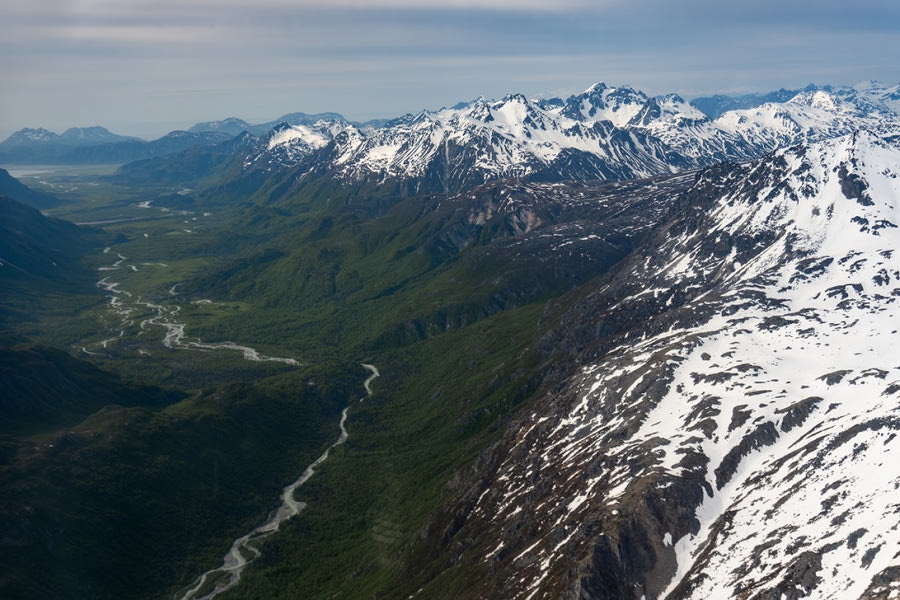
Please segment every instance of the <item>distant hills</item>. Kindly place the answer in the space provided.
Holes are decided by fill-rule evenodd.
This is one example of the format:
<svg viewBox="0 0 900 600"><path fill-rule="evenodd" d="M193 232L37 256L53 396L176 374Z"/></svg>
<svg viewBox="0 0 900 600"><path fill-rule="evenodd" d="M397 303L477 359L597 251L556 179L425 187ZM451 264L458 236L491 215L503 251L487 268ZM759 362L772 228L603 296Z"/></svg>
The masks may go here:
<svg viewBox="0 0 900 600"><path fill-rule="evenodd" d="M836 87L828 85L819 85L811 84L801 89L788 89L782 88L776 91L765 93L752 93L736 96L731 96L718 94L712 96L696 98L689 103L712 119L716 119L723 114L729 111L755 108L768 103L783 103L804 92L812 92L821 91L847 98L853 96L872 96L877 90L888 91L877 95L880 103L890 105L895 111L900 105L900 99L895 88L886 88L877 82L868 81L851 87Z"/></svg>
<svg viewBox="0 0 900 600"><path fill-rule="evenodd" d="M34 129L26 128L15 133L5 140L4 144L27 147L28 146L35 147L47 144L56 144L62 146L75 147L134 140L139 138L116 135L100 125L91 127L73 127L68 129L60 135L48 130L41 128Z"/></svg>
<svg viewBox="0 0 900 600"><path fill-rule="evenodd" d="M119 164L163 155L193 147L211 145L231 138L229 134L214 131L200 132L174 131L156 140L150 141L113 134L101 126L82 128L72 128L60 135L45 129L22 129L0 143L0 164Z"/></svg>
<svg viewBox="0 0 900 600"><path fill-rule="evenodd" d="M783 88L779 90L763 94L754 93L737 96L731 96L719 94L707 97L700 97L693 100L689 103L711 119L715 119L728 111L754 108L769 102L781 103L789 100L798 94L802 90L787 90Z"/></svg>
<svg viewBox="0 0 900 600"><path fill-rule="evenodd" d="M295 112L264 123L252 124L235 117L198 123L186 130L175 130L155 140L149 141L140 138L118 135L101 126L83 127L73 127L60 134L41 128L27 128L19 130L0 143L0 164L120 164L157 157L194 148L208 147L247 132L257 136L264 135L280 123L286 123L297 126L310 125L323 120L351 123L338 113L330 112L314 114ZM383 125L386 120L375 120L362 123L352 123L360 127L377 127Z"/></svg>
<svg viewBox="0 0 900 600"><path fill-rule="evenodd" d="M230 117L223 120L203 122L194 125L188 131L197 133L204 132L219 132L226 133L232 136L236 136L244 132L248 132L257 136L264 135L276 126L283 122L292 125L311 125L323 120L330 121L348 121L341 114L333 112L310 114L299 112L295 112L284 115L277 119L259 124L251 124L241 119L234 117Z"/></svg>
<svg viewBox="0 0 900 600"><path fill-rule="evenodd" d="M137 138L118 135L100 126L92 127L73 127L60 134L41 128L27 128L19 130L0 143L0 162L7 164L12 163L49 163L74 161L82 149L101 145L144 141Z"/></svg>

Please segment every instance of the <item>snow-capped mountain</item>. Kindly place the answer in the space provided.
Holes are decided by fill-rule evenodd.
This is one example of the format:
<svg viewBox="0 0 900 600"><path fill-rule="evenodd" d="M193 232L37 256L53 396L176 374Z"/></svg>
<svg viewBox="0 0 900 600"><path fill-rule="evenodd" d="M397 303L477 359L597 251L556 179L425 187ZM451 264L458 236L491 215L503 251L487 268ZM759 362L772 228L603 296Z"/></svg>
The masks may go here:
<svg viewBox="0 0 900 600"><path fill-rule="evenodd" d="M313 124L292 125L284 121L270 130L244 160L243 165L245 170L260 170L271 171L296 165L315 151L325 146L333 140L335 136L348 127L345 122L320 120Z"/></svg>
<svg viewBox="0 0 900 600"><path fill-rule="evenodd" d="M780 147L838 136L860 128L873 129L886 122L896 121L896 116L885 108L859 102L858 97L841 96L821 90L801 92L785 103L767 103L752 109L730 111L717 118L714 125L720 130L731 133L736 137L745 140L751 147L770 151Z"/></svg>
<svg viewBox="0 0 900 600"><path fill-rule="evenodd" d="M889 109L891 90L884 88L804 91L781 103L767 103L751 109L730 111L713 120L675 94L651 98L629 87L612 88L601 83L565 100L531 100L517 93L495 101L482 99L435 111L424 111L388 122L383 128L361 127L341 121L321 121L285 129L282 123L245 162L245 169L268 163L275 169L301 165L298 175L325 172L342 181L375 183L405 182L404 188L416 193L457 191L495 179L515 177L543 180L631 179L705 166L728 160L746 160L781 147L843 135L859 128L873 129L898 123L898 115Z"/></svg>
<svg viewBox="0 0 900 600"><path fill-rule="evenodd" d="M900 567L900 461L900 422L897 305L900 294L900 146L874 133L859 132L826 142L784 149L749 164L720 166L704 171L677 203L672 219L563 318L565 325L542 342L546 353L575 355L570 378L554 385L464 477L468 490L437 529L457 564L468 564L492 574L478 595L502 597L679 598L888 598Z"/></svg>
<svg viewBox="0 0 900 600"><path fill-rule="evenodd" d="M699 109L712 119L716 119L727 111L750 109L769 103L784 103L804 92L808 93L823 91L834 95L847 102L855 104L864 111L877 110L886 110L900 115L900 102L899 85L892 86L876 81L864 81L853 86L809 85L802 89L789 90L784 88L764 94L754 93L737 96L716 95L709 97L699 97L692 100L691 105Z"/></svg>
<svg viewBox="0 0 900 600"><path fill-rule="evenodd" d="M847 96L858 98L863 100L877 107L883 107L892 111L896 114L900 114L900 84L891 86L875 81L868 81L858 84L847 91Z"/></svg>
<svg viewBox="0 0 900 600"><path fill-rule="evenodd" d="M662 97L648 99L642 109L628 124L632 128L641 130L653 137L659 139L671 149L670 160L674 165L683 168L709 164L713 157L723 160L745 159L758 155L761 150L745 137L722 127L676 94L670 94ZM681 165L674 157L683 157Z"/></svg>
<svg viewBox="0 0 900 600"><path fill-rule="evenodd" d="M535 102L517 94L495 101L481 100L465 108L428 112L396 121L387 127L367 132L357 130L335 141L333 165L340 177L356 181L372 177L384 179L417 179L436 184L425 187L439 191L453 190L499 178L531 176L538 178L554 171L571 171L574 179L598 178L602 179L625 178L666 171L665 150L660 142L637 132L632 136L622 136L622 131L606 120L574 120L543 109Z"/></svg>
<svg viewBox="0 0 900 600"><path fill-rule="evenodd" d="M560 107L559 114L564 117L581 122L608 121L617 127L622 127L628 124L640 112L649 99L644 93L627 86L616 88L610 88L605 83L601 82L592 86L581 94L571 96Z"/></svg>
<svg viewBox="0 0 900 600"><path fill-rule="evenodd" d="M657 102L629 88L611 89L599 84L578 97L571 98L564 104L543 108L539 102L514 93L498 101L479 100L462 106L432 112L426 111L394 120L382 128L368 130L349 126L335 139L327 154L330 168L341 178L349 180L419 180L424 191L451 191L499 178L528 176L538 179L625 179L673 171L693 164L672 155L671 149L648 128L660 117L648 114L647 104ZM643 112L645 116L640 126L628 125ZM299 139L297 145L308 145L306 139Z"/></svg>

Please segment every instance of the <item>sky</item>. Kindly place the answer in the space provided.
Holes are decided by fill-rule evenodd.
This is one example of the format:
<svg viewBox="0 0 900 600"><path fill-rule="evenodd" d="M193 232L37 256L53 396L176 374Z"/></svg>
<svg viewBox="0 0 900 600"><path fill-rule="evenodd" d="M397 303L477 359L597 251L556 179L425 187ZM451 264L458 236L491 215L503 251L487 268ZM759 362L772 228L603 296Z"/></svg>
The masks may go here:
<svg viewBox="0 0 900 600"><path fill-rule="evenodd" d="M268 121L288 112L339 112L354 120L388 117L451 105L480 96L494 99L515 91L531 96L567 96L602 80L611 85L630 85L649 94L678 93L686 97L803 87L809 83L852 84L869 79L900 83L900 2L892 0L543 0L0 0L0 140L22 127L44 127L60 133L70 126L102 125L121 134L153 138L197 122L236 116L253 123Z"/></svg>

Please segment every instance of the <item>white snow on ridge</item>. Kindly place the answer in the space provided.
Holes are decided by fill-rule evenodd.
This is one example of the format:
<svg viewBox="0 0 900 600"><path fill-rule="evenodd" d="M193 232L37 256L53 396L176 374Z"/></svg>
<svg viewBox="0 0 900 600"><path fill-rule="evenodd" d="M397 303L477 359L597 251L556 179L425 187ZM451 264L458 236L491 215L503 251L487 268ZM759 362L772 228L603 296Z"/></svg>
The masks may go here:
<svg viewBox="0 0 900 600"><path fill-rule="evenodd" d="M508 584L525 594L537 591L556 566L587 550L560 529L589 517L616 518L653 484L665 498L665 489L677 480L705 482L705 500L695 513L701 529L674 542L678 570L666 593L680 586L676 598L746 598L781 585L800 586L814 598L857 598L900 553L900 435L900 289L900 147L863 132L803 149L783 151L762 163L775 165L775 179L763 188L754 183L765 170L752 171L712 208L713 229L672 239L672 257L659 263L658 272L635 275L655 284L651 296L661 300L704 274L719 273L718 296L706 294L693 301L697 309L715 307L714 317L694 325L624 343L597 365L586 365L580 373L579 397L567 412L535 422L518 436L522 450L501 465L491 492L475 511L502 528L518 529L513 516L525 503L540 526L529 550L528 566L518 570ZM768 241L749 256L731 253L716 259L703 243L730 236ZM534 481L553 481L553 492L534 498ZM660 397L647 393L659 379L668 382ZM791 583L792 574L808 572L806 580Z"/></svg>
<svg viewBox="0 0 900 600"><path fill-rule="evenodd" d="M766 104L752 109L727 112L714 121L675 94L651 98L627 86L611 88L601 83L567 100L544 104L515 93L493 102L482 98L468 104L406 116L383 128L359 128L351 124L321 121L313 125L288 126L274 131L270 138L245 161L245 168L260 164L278 167L293 166L327 144L335 142L334 152L327 159L341 176L350 180L423 177L466 178L474 181L533 174L561 159L560 169L572 169L581 178L641 177L703 166L727 160L745 160L780 147L838 136L855 130L897 121L900 95L895 88L878 86L802 92L788 102ZM564 152L593 156L613 171L568 161Z"/></svg>
<svg viewBox="0 0 900 600"><path fill-rule="evenodd" d="M780 309L747 308L708 325L718 331L684 357L667 396L648 414L634 441L666 439L659 468L678 474L684 449L710 458L706 479L714 493L698 511L701 531L676 542L678 571L670 590L687 575L693 584L689 598L715 598L779 581L800 551L809 550L821 555L821 571L814 598L859 597L878 573L893 563L900 549L900 461L900 439L894 434L900 423L900 368L897 293L900 289L900 237L895 226L867 231L860 221L900 221L900 182L892 172L900 163L900 153L871 136L861 135L859 139L849 137L834 145L810 148L814 158L805 160L821 188L816 195L779 214L782 223L764 222L805 238L807 255L832 261L811 277L798 277L800 259L784 262L764 274L771 280L765 295L784 303ZM835 173L851 159L869 187L874 206L865 206L843 195ZM734 448L760 431L760 448L748 448L730 475L728 459L734 459ZM711 407L702 415L715 423L711 434L699 437L696 407L705 401ZM724 213L754 212L754 206L736 204ZM727 510L727 529L708 539L713 527L720 526ZM782 195L771 204L792 207L792 200ZM802 411L811 413L801 427L796 417Z"/></svg>
<svg viewBox="0 0 900 600"><path fill-rule="evenodd" d="M750 109L727 111L713 122L719 130L738 136L756 146L770 150L803 142L813 142L849 133L858 129L877 127L886 121L896 121L896 115L883 110L867 113L852 103L841 100L838 96L821 90L812 92L803 92L784 103L769 103Z"/></svg>
<svg viewBox="0 0 900 600"><path fill-rule="evenodd" d="M312 148L319 148L325 145L330 141L331 137L324 132L322 128L314 128L304 125L293 125L279 131L270 137L267 147L270 150L277 146L300 140L306 145Z"/></svg>
<svg viewBox="0 0 900 600"><path fill-rule="evenodd" d="M578 150L631 168L638 177L730 159L743 159L780 147L842 135L861 127L875 126L898 118L881 104L869 106L869 113L836 95L823 91L803 92L787 103L769 104L749 110L727 112L714 122L675 94L651 99L629 88L607 88L600 83L561 107L544 109L536 102L515 94L498 101L479 100L460 108L421 113L393 127L366 132L360 139L340 149L336 164L343 165L344 176L355 178L379 172L387 176L421 177L430 163L447 150L447 143L476 152L475 168L489 177L526 175L555 161L564 150ZM674 150L685 163L666 164ZM631 132L631 140L626 144L620 133Z"/></svg>
<svg viewBox="0 0 900 600"><path fill-rule="evenodd" d="M569 125L576 122L583 122L590 123L602 121L608 121L616 127L625 127L640 111L648 99L646 95L628 86L612 88L601 82L590 87L581 94L570 98L564 105L547 111L555 115L564 115L570 119Z"/></svg>
<svg viewBox="0 0 900 600"><path fill-rule="evenodd" d="M476 152L475 168L491 176L527 175L539 165L546 165L558 157L563 149L573 149L608 158L622 158L609 156L607 134L599 134L589 127L601 118L583 124L560 115L558 111L544 111L533 102L519 94L494 102L480 100L462 109L446 109L435 112L423 112L412 122L376 131L342 148L334 164L343 165L343 173L351 178L363 176L367 173L383 173L390 176L422 176L433 157L446 152L448 144ZM641 174L661 172L659 160L642 170Z"/></svg>
<svg viewBox="0 0 900 600"><path fill-rule="evenodd" d="M334 137L352 126L342 122L321 120L311 125L300 124L294 125L283 123L275 127L263 141L244 158L244 169L260 169L269 170L294 166L314 152L324 147L331 142Z"/></svg>

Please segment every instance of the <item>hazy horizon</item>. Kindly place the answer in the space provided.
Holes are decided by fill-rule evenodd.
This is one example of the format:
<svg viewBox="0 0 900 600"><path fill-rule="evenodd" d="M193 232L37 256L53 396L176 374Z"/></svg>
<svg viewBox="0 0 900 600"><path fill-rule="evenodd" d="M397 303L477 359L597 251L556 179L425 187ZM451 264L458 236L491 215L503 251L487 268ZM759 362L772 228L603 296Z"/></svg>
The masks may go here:
<svg viewBox="0 0 900 600"><path fill-rule="evenodd" d="M198 122L237 117L252 123L266 122L288 112L339 112L349 119L361 121L438 108L480 96L496 98L515 91L531 96L567 96L600 81L634 87L652 95L674 91L688 98L719 93L736 94L802 87L810 83L848 85L872 79L891 84L900 82L900 5L882 0L870 0L852 5L834 0L814 3L766 0L744 7L708 0L690 0L676 4L654 0L561 0L552 4L530 0L371 0L305 0L262 0L249 6L235 0L135 0L127 3L113 0L10 0L0 7L0 47L3 57L4 92L0 96L0 140L25 127L42 127L59 133L69 127L101 125L116 133L152 139Z"/></svg>
<svg viewBox="0 0 900 600"><path fill-rule="evenodd" d="M136 123L130 126L126 124L121 130L108 126L103 123L78 123L65 125L54 128L41 125L27 125L7 131L0 130L0 141L25 128L42 128L60 134L69 128L101 126L116 134L137 137L149 140L157 139L175 130L185 130L199 123L225 120L229 118L239 118L252 125L269 122L291 113L301 112L312 114L331 112L341 112L327 109L319 110L305 110L301 109L285 110L277 114L254 119L235 114L231 114L199 119L192 121L179 120L156 125ZM473 100L476 96L472 98L461 98L438 105L417 107L397 113L371 114L362 113L362 116L356 117L352 114L339 113L349 121L362 122L371 120L395 118L408 113L416 113L422 110L433 110L451 106L459 102ZM649 92L636 86L630 86L652 95L671 93L678 93L688 100L698 97L719 94L737 96L745 94L773 92L780 88L766 89L747 89L711 91L691 94L676 90ZM853 86L866 80L861 80L853 83L811 82L796 85L780 86L786 89L799 89L811 84L841 86ZM599 79L593 83L562 94L537 93L529 96L538 97L566 96L584 91L594 83L603 81ZM603 82L611 86L631 84ZM521 90L511 90L506 93L517 93ZM893 86L895 82L881 82Z"/></svg>

